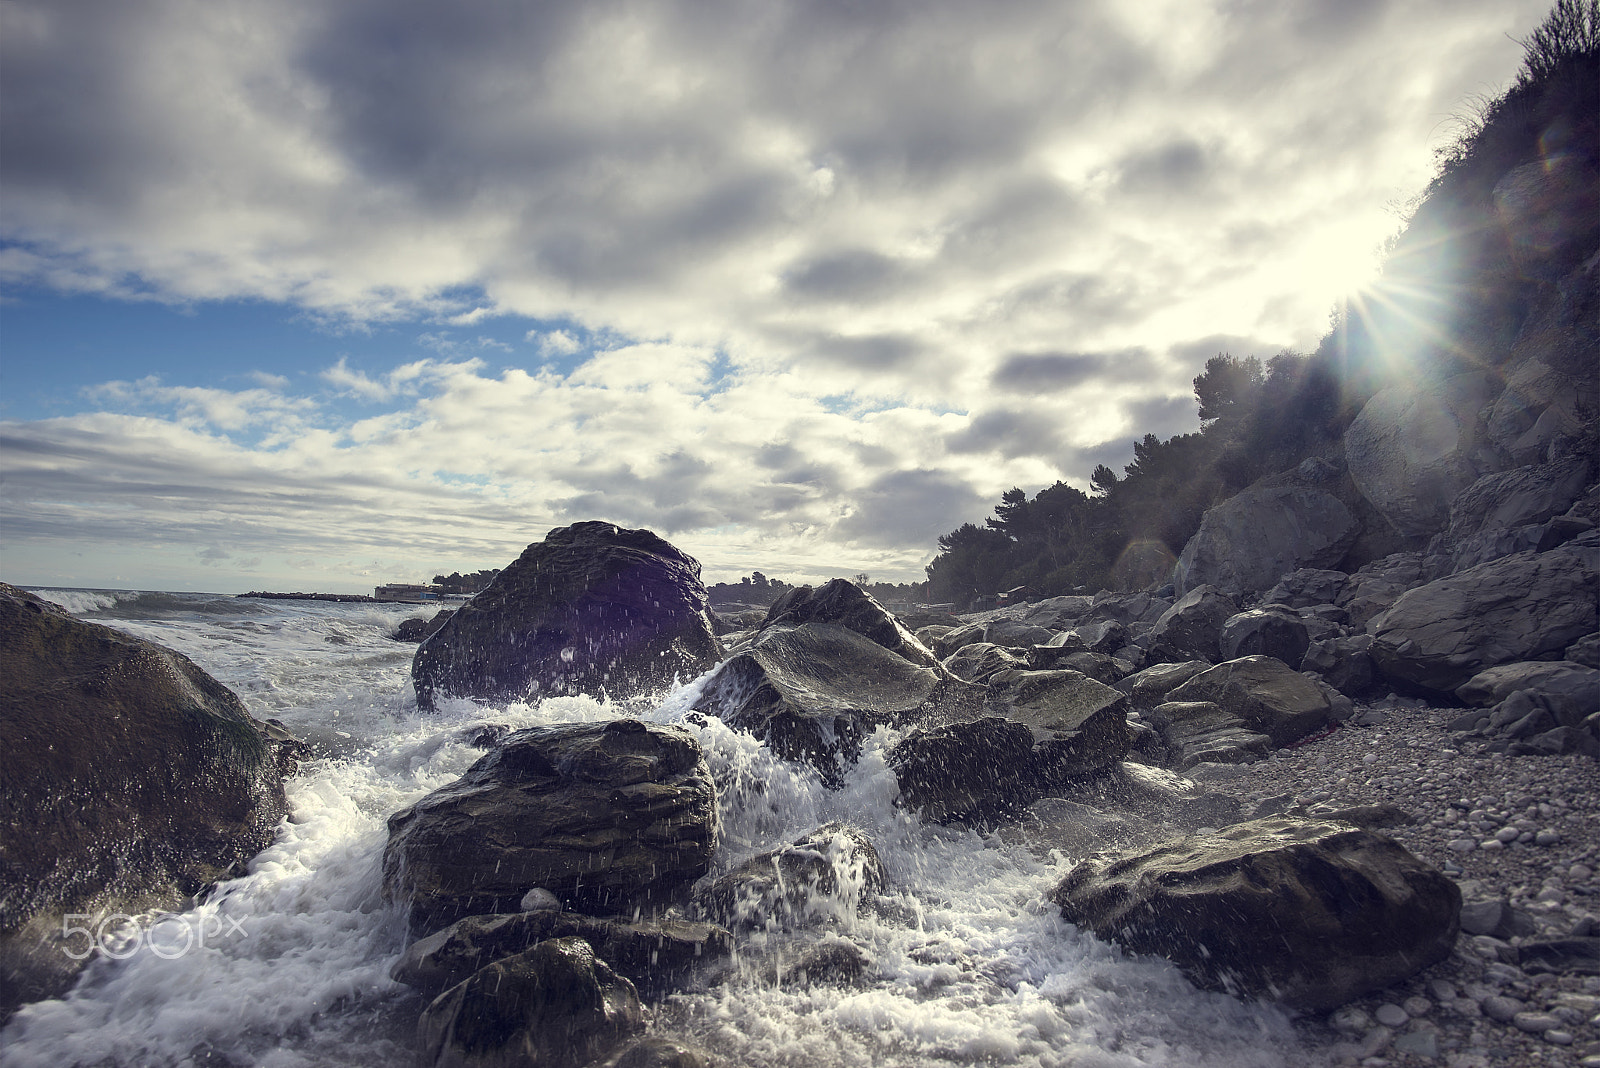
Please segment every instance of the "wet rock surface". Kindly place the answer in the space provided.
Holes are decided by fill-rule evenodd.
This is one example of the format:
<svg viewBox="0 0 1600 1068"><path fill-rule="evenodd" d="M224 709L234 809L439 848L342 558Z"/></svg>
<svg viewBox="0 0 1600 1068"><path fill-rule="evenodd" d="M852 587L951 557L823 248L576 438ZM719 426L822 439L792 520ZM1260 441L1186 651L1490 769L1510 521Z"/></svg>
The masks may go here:
<svg viewBox="0 0 1600 1068"><path fill-rule="evenodd" d="M384 863L385 893L409 904L413 931L432 932L467 915L516 911L528 889L542 886L565 903L604 914L664 907L708 870L716 832L715 788L698 744L689 730L621 718L612 722L538 727L512 733L456 781L390 817Z"/></svg>
<svg viewBox="0 0 1600 1068"><path fill-rule="evenodd" d="M500 703L577 693L620 700L650 694L702 673L721 659L721 648L713 632L699 563L648 530L621 528L605 522L584 522L553 530L542 541L531 545L419 647L411 669L419 703L426 710L450 695Z"/></svg>
<svg viewBox="0 0 1600 1068"><path fill-rule="evenodd" d="M215 881L242 874L247 861L270 844L287 808L282 780L303 748L289 733L252 717L236 695L182 654L111 628L75 619L62 608L15 587L0 583L0 719L5 729L5 754L0 769L0 1020L22 1003L54 995L68 987L89 954L62 941L62 914L104 908L131 913L175 904Z"/></svg>

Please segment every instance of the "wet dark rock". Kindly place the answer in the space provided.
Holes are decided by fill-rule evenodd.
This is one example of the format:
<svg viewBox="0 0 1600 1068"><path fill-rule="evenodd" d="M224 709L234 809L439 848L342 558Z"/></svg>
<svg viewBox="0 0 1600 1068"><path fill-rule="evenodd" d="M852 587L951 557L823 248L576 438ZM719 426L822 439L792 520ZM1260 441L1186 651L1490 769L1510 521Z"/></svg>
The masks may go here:
<svg viewBox="0 0 1600 1068"><path fill-rule="evenodd" d="M805 623L830 623L850 629L915 665L929 669L938 666L934 654L891 613L872 597L853 584L843 579L835 579L816 589L806 586L786 590L771 607L761 625L765 628L783 625L798 626Z"/></svg>
<svg viewBox="0 0 1600 1068"><path fill-rule="evenodd" d="M455 696L499 704L570 693L624 699L650 694L703 673L721 658L721 647L713 633L699 564L648 530L628 530L605 522L584 522L551 531L542 542L534 543L418 649L411 669L420 707L431 710L442 697Z"/></svg>
<svg viewBox="0 0 1600 1068"><path fill-rule="evenodd" d="M1085 624L1075 629L1072 633L1080 640L1087 651L1100 654L1111 654L1128 644L1130 634L1128 625L1114 619L1110 619L1094 623Z"/></svg>
<svg viewBox="0 0 1600 1068"><path fill-rule="evenodd" d="M1033 671L1013 669L994 675L988 682L987 708L1011 721L1029 726L1036 738L1034 763L1046 787L1120 762L1128 750L1127 699L1121 692L1071 670Z"/></svg>
<svg viewBox="0 0 1600 1068"><path fill-rule="evenodd" d="M1025 667L1036 670L1066 669L1076 671L1106 685L1113 685L1133 673L1132 664L1117 657L1086 651L1065 652L1048 646L1035 646L1028 650Z"/></svg>
<svg viewBox="0 0 1600 1068"><path fill-rule="evenodd" d="M579 1068L603 1057L644 1026L643 1012L633 985L618 975L581 938L560 938L542 942L525 952L490 964L438 996L424 1011L417 1025L422 1064L443 1068L503 1068L524 1064Z"/></svg>
<svg viewBox="0 0 1600 1068"><path fill-rule="evenodd" d="M1487 668L1559 654L1574 640L1596 629L1600 586L1600 534L1588 534L1550 552L1517 554L1425 584L1404 594L1368 627L1373 636L1371 654L1383 674L1397 683L1448 694Z"/></svg>
<svg viewBox="0 0 1600 1068"><path fill-rule="evenodd" d="M839 823L829 823L788 845L755 857L700 888L695 893L695 903L707 915L736 930L755 928L789 928L813 926L853 917L863 900L881 891L887 880L883 864L871 841L859 831Z"/></svg>
<svg viewBox="0 0 1600 1068"><path fill-rule="evenodd" d="M1600 975L1600 937L1570 937L1557 939L1524 941L1517 949L1517 963L1524 971L1532 973L1546 972L1587 975Z"/></svg>
<svg viewBox="0 0 1600 1068"><path fill-rule="evenodd" d="M984 641L1003 648L1022 650L1037 644L1049 642L1054 635L1050 629L1020 621L1008 619L995 619L984 626Z"/></svg>
<svg viewBox="0 0 1600 1068"><path fill-rule="evenodd" d="M1275 1000L1303 1010L1324 1011L1402 979L1450 955L1457 934L1461 895L1455 883L1387 838L1343 824L1276 817L1237 824L1213 834L1171 840L1146 850L1083 861L1073 868L1051 895L1067 920L1136 951L1171 958L1199 987Z"/></svg>
<svg viewBox="0 0 1600 1068"><path fill-rule="evenodd" d="M932 651L939 660L944 661L965 645L984 642L984 625L973 623L953 628L934 640Z"/></svg>
<svg viewBox="0 0 1600 1068"><path fill-rule="evenodd" d="M973 721L952 724L911 734L891 750L886 758L899 783L901 803L935 822L971 822L987 824L1017 816L1021 809L1044 792L1032 765L1035 734L1029 726L993 715Z"/></svg>
<svg viewBox="0 0 1600 1068"><path fill-rule="evenodd" d="M969 682L981 683L1000 671L1028 666L1030 658L1026 659L1015 652L987 642L979 642L962 646L943 661L944 668L954 676Z"/></svg>
<svg viewBox="0 0 1600 1068"><path fill-rule="evenodd" d="M914 664L860 634L837 624L812 622L796 626L768 626L724 664L705 685L693 708L719 717L731 727L751 733L784 758L813 765L829 786L841 785L845 771L858 758L862 738L878 726L937 720L952 709L976 704L977 697L964 682Z"/></svg>
<svg viewBox="0 0 1600 1068"><path fill-rule="evenodd" d="M1182 662L1198 659L1214 662L1220 658L1220 640L1223 626L1238 610L1233 599L1211 585L1202 585L1193 589L1179 600L1158 619L1150 633L1148 652L1152 660L1159 662Z"/></svg>
<svg viewBox="0 0 1600 1068"><path fill-rule="evenodd" d="M1202 672L1167 694L1170 702L1212 702L1249 729L1268 736L1275 747L1288 744L1326 726L1331 720L1345 718L1331 697L1339 696L1281 662L1266 656L1253 656L1227 662Z"/></svg>
<svg viewBox="0 0 1600 1068"><path fill-rule="evenodd" d="M818 985L851 986L861 984L872 970L873 960L859 945L841 938L830 938L803 951L798 960L786 967L778 981L785 987Z"/></svg>
<svg viewBox="0 0 1600 1068"><path fill-rule="evenodd" d="M1600 706L1600 670L1567 661L1521 661L1490 668L1477 674L1456 689L1455 694L1465 704L1478 707L1496 706L1517 692L1525 693L1555 717L1556 725L1575 726Z"/></svg>
<svg viewBox="0 0 1600 1068"><path fill-rule="evenodd" d="M672 1039L646 1037L631 1043L609 1064L607 1068L711 1068L713 1061L701 1050Z"/></svg>
<svg viewBox="0 0 1600 1068"><path fill-rule="evenodd" d="M529 888L545 887L567 904L605 913L655 909L675 899L708 870L716 832L715 787L697 741L687 729L621 718L607 723L564 724L520 730L474 764L461 778L390 817L384 872L386 894L410 903L412 930L432 932L465 916L514 911Z"/></svg>
<svg viewBox="0 0 1600 1068"><path fill-rule="evenodd" d="M525 951L550 938L577 937L584 939L599 956L646 994L657 996L670 991L695 967L729 957L734 948L731 933L716 925L669 918L649 919L602 918L558 910L468 916L411 944L390 971L393 979L416 988L431 997L464 980L490 963Z"/></svg>
<svg viewBox="0 0 1600 1068"><path fill-rule="evenodd" d="M1230 616L1223 625L1219 643L1221 659L1230 660L1252 655L1263 655L1272 657L1298 669L1309 645L1308 629L1295 611L1284 606L1269 604Z"/></svg>
<svg viewBox="0 0 1600 1068"><path fill-rule="evenodd" d="M419 643L430 637L445 625L454 614L454 610L441 610L431 617L412 617L402 621L391 636L394 641L410 643Z"/></svg>
<svg viewBox="0 0 1600 1068"><path fill-rule="evenodd" d="M281 778L304 748L287 732L254 719L236 695L180 653L107 627L75 619L59 606L12 586L0 584L0 722L4 722L5 754L0 770L0 1018L21 1003L60 994L82 965L66 952L87 955L80 936L63 943L61 914L104 909L129 913L172 906L216 880L242 874L243 864L271 843L287 807Z"/></svg>

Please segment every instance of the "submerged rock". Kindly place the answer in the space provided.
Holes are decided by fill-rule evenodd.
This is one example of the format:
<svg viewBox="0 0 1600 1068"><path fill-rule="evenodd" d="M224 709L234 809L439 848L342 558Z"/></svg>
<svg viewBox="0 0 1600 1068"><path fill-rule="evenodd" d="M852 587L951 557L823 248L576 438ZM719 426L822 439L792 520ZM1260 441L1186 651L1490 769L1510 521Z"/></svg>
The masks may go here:
<svg viewBox="0 0 1600 1068"><path fill-rule="evenodd" d="M130 913L171 906L218 879L242 874L242 864L270 844L287 809L281 774L291 769L299 741L252 718L236 695L180 653L110 628L74 619L57 605L0 583L0 720L4 725L5 758L0 761L0 976L0 1017L19 1004L55 995L67 986L92 949L77 936L63 943L61 914L105 909Z"/></svg>
<svg viewBox="0 0 1600 1068"><path fill-rule="evenodd" d="M674 919L647 919L601 918L555 909L494 915L469 916L411 944L390 971L392 978L434 996L495 961L524 952L540 942L559 937L581 937L620 974L648 993L663 994L695 966L725 958L733 951L732 935L717 925Z"/></svg>
<svg viewBox="0 0 1600 1068"><path fill-rule="evenodd" d="M492 963L438 996L423 1013L417 1025L423 1064L440 1068L508 1068L516 1064L578 1068L606 1055L645 1024L635 987L611 969L582 938L571 937L543 941L526 952Z"/></svg>
<svg viewBox="0 0 1600 1068"><path fill-rule="evenodd" d="M469 768L461 778L390 817L384 872L386 894L410 902L412 929L431 932L467 915L516 911L529 888L545 887L566 903L611 913L660 907L682 893L709 868L716 832L715 787L697 741L687 729L622 718L608 723L567 724L519 730Z"/></svg>
<svg viewBox="0 0 1600 1068"><path fill-rule="evenodd" d="M696 891L695 901L705 913L735 929L808 926L853 917L863 899L880 891L886 883L886 871L872 842L857 830L838 823L829 823L788 845L755 857Z"/></svg>
<svg viewBox="0 0 1600 1068"><path fill-rule="evenodd" d="M702 673L721 659L721 647L714 636L699 564L648 530L620 528L605 522L584 522L551 531L542 542L533 544L418 649L411 669L420 707L431 710L442 697L455 696L497 703L535 700L549 695L576 694L625 699L654 692Z"/></svg>
<svg viewBox="0 0 1600 1068"><path fill-rule="evenodd" d="M1217 833L1176 839L1143 851L1080 862L1051 894L1066 919L1132 950L1171 958L1198 986L1249 997L1274 999L1301 1010L1325 1011L1398 981L1448 956L1458 933L1461 895L1454 882L1386 837L1340 823L1274 818L1237 824Z"/></svg>

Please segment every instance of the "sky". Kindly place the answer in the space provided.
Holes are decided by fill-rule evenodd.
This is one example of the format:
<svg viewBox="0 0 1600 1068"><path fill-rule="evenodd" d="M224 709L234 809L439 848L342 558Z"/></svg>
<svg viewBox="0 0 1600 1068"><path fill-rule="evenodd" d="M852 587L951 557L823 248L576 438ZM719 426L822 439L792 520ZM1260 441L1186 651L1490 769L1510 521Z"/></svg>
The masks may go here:
<svg viewBox="0 0 1600 1068"><path fill-rule="evenodd" d="M1473 106L1509 85L1545 0L698 0L429 3L401 0L8 0L0 5L0 579L18 584L236 592L253 589L345 592L504 565L552 528L588 518L651 528L702 561L708 583L759 571L794 582L867 572L875 581L918 581L942 534L987 515L1007 487L1036 490L1130 462L1134 439L1196 429L1192 380L1209 357L1314 350L1337 301L1366 282Z"/></svg>

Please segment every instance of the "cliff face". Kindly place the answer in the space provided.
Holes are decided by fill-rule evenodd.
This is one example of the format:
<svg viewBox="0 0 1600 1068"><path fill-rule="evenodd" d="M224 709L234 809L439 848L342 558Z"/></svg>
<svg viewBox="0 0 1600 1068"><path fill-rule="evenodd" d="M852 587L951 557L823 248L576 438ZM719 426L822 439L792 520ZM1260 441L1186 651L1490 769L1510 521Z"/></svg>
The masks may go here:
<svg viewBox="0 0 1600 1068"><path fill-rule="evenodd" d="M1511 552L1549 546L1600 522L1600 103L1600 53L1591 48L1538 67L1531 46L1529 67L1511 91L1485 108L1478 127L1458 144L1392 252L1378 286L1351 301L1347 320L1323 347L1337 352L1346 396L1367 399L1338 442L1316 463L1275 475L1249 491L1295 484L1340 495L1360 526L1341 568L1351 570L1396 549L1422 552L1428 577L1440 577ZM1177 584L1185 589L1250 570L1227 556L1218 529L1268 529L1281 515L1245 515L1245 493L1213 510L1184 553ZM1251 585L1258 593L1276 580L1263 576ZM1341 465L1346 477L1329 482L1329 471ZM1294 561L1296 566L1328 566L1327 562Z"/></svg>

